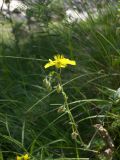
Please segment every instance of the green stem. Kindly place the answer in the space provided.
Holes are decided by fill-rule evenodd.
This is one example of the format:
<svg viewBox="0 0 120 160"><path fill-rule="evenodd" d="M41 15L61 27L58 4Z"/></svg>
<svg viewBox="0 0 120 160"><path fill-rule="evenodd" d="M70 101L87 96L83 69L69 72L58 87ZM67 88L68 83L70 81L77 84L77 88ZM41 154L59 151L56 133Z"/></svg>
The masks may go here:
<svg viewBox="0 0 120 160"><path fill-rule="evenodd" d="M82 145L85 146L85 145L81 137L77 128L77 125L72 114L68 104L68 99L67 95L64 90L62 86L62 91L61 91L64 98L64 103L66 110L67 113L69 118L72 129L72 133L76 133L77 134L76 138L77 140L77 135ZM62 85L61 70L60 71L58 75L59 79L58 77L58 80L60 84L61 87Z"/></svg>

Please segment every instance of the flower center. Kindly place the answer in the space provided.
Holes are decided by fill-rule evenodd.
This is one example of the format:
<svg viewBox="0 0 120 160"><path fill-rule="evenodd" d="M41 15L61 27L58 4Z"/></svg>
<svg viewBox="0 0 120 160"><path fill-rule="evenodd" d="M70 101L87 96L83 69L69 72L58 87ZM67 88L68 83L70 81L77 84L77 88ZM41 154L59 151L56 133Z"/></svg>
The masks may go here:
<svg viewBox="0 0 120 160"><path fill-rule="evenodd" d="M60 60L59 59L56 63L56 67L60 68L62 64Z"/></svg>

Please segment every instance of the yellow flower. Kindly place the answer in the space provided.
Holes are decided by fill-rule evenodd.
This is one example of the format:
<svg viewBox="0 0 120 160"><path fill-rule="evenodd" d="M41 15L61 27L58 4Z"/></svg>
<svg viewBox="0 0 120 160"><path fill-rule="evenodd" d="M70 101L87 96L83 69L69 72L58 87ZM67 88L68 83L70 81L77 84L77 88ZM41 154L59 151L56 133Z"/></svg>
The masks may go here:
<svg viewBox="0 0 120 160"><path fill-rule="evenodd" d="M17 156L16 160L29 160L30 158L28 154L24 154L26 155L18 156Z"/></svg>
<svg viewBox="0 0 120 160"><path fill-rule="evenodd" d="M20 160L23 159L19 156L17 156L16 160Z"/></svg>
<svg viewBox="0 0 120 160"><path fill-rule="evenodd" d="M68 64L71 65L76 65L76 62L73 60L68 59L66 58L62 55L56 55L55 57L54 55L54 60L49 59L49 61L45 66L44 65L45 69L49 67L54 66L57 68L65 68Z"/></svg>
<svg viewBox="0 0 120 160"><path fill-rule="evenodd" d="M29 160L29 158L28 154L25 154L23 157L24 160Z"/></svg>

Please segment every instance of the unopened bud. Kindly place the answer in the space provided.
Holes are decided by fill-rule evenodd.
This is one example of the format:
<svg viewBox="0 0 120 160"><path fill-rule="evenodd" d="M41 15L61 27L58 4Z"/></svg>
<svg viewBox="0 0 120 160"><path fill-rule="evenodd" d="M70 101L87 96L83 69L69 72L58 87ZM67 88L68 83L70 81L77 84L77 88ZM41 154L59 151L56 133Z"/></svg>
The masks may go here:
<svg viewBox="0 0 120 160"><path fill-rule="evenodd" d="M45 86L47 90L51 91L52 89L51 83L47 80L47 79L46 77L43 81L43 85Z"/></svg>
<svg viewBox="0 0 120 160"><path fill-rule="evenodd" d="M62 87L59 83L56 88L57 93L60 93L62 91Z"/></svg>
<svg viewBox="0 0 120 160"><path fill-rule="evenodd" d="M75 131L73 131L71 135L72 139L76 140L78 135L79 134Z"/></svg>
<svg viewBox="0 0 120 160"><path fill-rule="evenodd" d="M66 109L64 105L59 107L57 112L60 113L65 112Z"/></svg>

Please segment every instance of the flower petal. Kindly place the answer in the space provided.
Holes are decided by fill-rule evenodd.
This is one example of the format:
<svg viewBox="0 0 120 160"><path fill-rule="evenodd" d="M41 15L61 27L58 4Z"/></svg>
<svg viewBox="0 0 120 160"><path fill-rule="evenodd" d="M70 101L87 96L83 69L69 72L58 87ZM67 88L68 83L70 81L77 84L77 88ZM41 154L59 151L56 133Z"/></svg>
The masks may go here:
<svg viewBox="0 0 120 160"><path fill-rule="evenodd" d="M25 154L24 156L24 160L29 160L29 158L28 154Z"/></svg>
<svg viewBox="0 0 120 160"><path fill-rule="evenodd" d="M67 59L67 64L74 65L76 65L76 61Z"/></svg>
<svg viewBox="0 0 120 160"><path fill-rule="evenodd" d="M47 63L44 67L45 69L55 65L54 61L51 61Z"/></svg>
<svg viewBox="0 0 120 160"><path fill-rule="evenodd" d="M22 159L19 155L18 157L17 155L16 160L21 160Z"/></svg>

